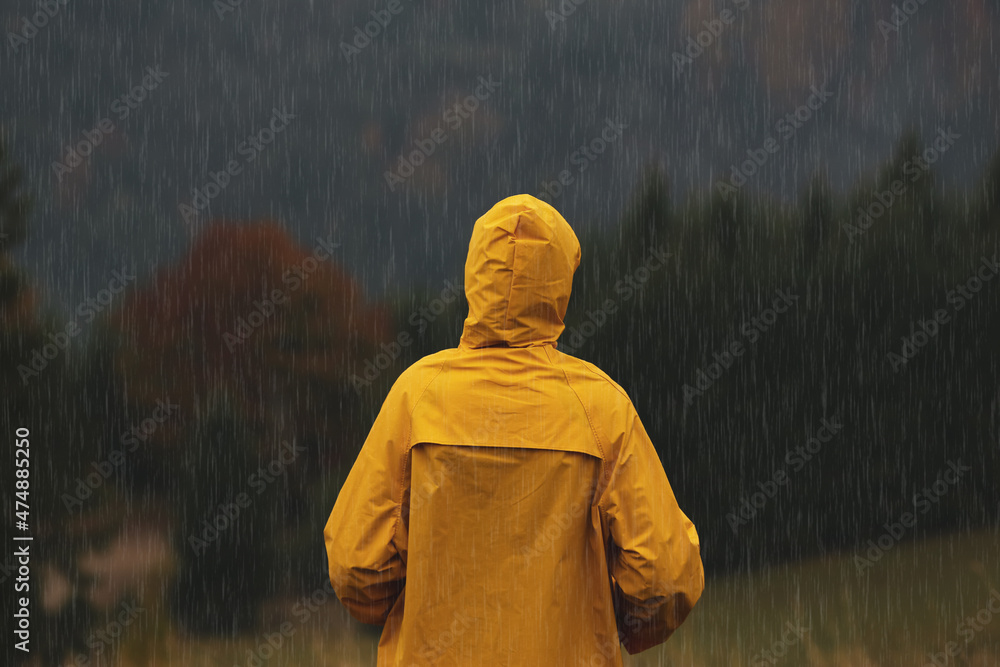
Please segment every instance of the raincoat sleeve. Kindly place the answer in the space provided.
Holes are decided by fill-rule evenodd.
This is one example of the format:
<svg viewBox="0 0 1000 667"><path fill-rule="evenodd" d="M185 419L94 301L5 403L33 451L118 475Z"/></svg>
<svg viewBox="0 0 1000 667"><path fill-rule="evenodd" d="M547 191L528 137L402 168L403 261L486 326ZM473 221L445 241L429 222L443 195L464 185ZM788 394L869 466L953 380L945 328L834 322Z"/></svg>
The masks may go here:
<svg viewBox="0 0 1000 667"><path fill-rule="evenodd" d="M384 624L389 613L403 589L406 571L406 529L402 520L403 484L406 443L409 436L409 416L397 386L393 386L339 494L324 531L331 583L339 599L356 619L367 624Z"/></svg>
<svg viewBox="0 0 1000 667"><path fill-rule="evenodd" d="M686 618L701 595L705 583L698 535L693 524L679 507L658 456L637 414L633 413L600 504L602 519L607 525L608 547L615 611L620 640L630 654L638 653L667 640Z"/></svg>

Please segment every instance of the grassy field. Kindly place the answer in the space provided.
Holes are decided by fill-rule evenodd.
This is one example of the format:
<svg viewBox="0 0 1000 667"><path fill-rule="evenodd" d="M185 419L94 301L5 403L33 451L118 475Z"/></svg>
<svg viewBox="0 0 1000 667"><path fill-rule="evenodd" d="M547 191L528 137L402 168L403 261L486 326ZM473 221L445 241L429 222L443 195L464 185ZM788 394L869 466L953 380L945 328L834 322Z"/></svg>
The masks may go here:
<svg viewBox="0 0 1000 667"><path fill-rule="evenodd" d="M698 667L748 665L802 665L812 667L920 667L931 662L928 653L943 653L953 641L955 655L941 665L1000 666L1000 536L989 531L974 534L945 536L930 541L894 546L867 567L848 554L792 564L750 576L732 576L708 581L704 596L686 624L665 645L625 660L628 666L679 665ZM988 610L992 595L994 611Z"/></svg>
<svg viewBox="0 0 1000 667"><path fill-rule="evenodd" d="M931 663L930 653L938 654L938 665L1000 666L1000 536L991 532L978 532L895 546L861 570L855 552L797 563L754 574L710 579L696 611L668 643L636 656L623 656L630 667L801 665L811 667L920 667ZM260 634L237 641L184 639L158 625L153 614L123 636L114 655L92 657L90 664L178 666L315 666L348 667L374 665L377 637L373 630L352 623L333 597L304 605L301 598L275 601L263 610ZM954 657L945 655L951 641Z"/></svg>

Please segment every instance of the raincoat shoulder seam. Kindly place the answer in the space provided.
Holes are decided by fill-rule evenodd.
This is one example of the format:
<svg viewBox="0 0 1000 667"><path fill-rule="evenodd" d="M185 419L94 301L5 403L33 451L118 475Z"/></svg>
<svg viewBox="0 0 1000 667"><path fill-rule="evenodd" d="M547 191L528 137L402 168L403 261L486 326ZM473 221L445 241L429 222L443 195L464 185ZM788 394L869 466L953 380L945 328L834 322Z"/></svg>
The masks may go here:
<svg viewBox="0 0 1000 667"><path fill-rule="evenodd" d="M609 483L613 474L612 463L601 444L600 439L591 417L590 412L569 378L565 369L560 369L563 373L567 385L576 397L587 416L588 422L590 427L596 444L601 454L602 460L601 483L607 479ZM601 504L601 500L604 495L603 491L598 497L595 493L594 499L599 511L603 511Z"/></svg>
<svg viewBox="0 0 1000 667"><path fill-rule="evenodd" d="M577 359L578 362L591 374L602 380L611 386L614 390L631 403L631 400L626 391L604 372L592 364L582 359Z"/></svg>
<svg viewBox="0 0 1000 667"><path fill-rule="evenodd" d="M407 463L412 445L412 433L413 415L422 398L429 386L444 370L444 363L438 365L437 372L430 377L414 400L412 406L407 415L407 430L400 463L401 467L399 486L396 491L397 499L393 529L393 541L398 535L398 531L401 520L403 499L406 482Z"/></svg>
<svg viewBox="0 0 1000 667"><path fill-rule="evenodd" d="M606 465L608 462L607 455L602 447L601 442L588 408L586 404L582 399L569 378L564 368L560 368L567 385L577 399L586 414L591 431L598 449L601 454L602 460Z"/></svg>
<svg viewBox="0 0 1000 667"><path fill-rule="evenodd" d="M630 398L626 392L605 373L585 360L563 354L570 357L581 366L592 376L613 388L628 404L628 412L635 418L639 417ZM620 450L616 453L614 462L610 460L600 444L600 440L591 421L591 426L596 441L604 459L604 464L607 469L603 476L609 483L614 474L613 469L617 462L618 458L621 454ZM561 369L568 384L583 406L590 422L591 417L582 399L576 391L565 369ZM597 505L601 508L601 502L599 498Z"/></svg>

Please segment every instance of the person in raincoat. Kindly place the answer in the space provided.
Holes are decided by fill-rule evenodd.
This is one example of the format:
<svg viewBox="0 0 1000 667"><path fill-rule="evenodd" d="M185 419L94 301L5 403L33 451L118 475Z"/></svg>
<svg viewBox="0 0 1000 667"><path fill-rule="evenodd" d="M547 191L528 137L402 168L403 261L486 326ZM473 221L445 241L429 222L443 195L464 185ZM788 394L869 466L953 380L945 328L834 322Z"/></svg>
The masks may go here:
<svg viewBox="0 0 1000 667"><path fill-rule="evenodd" d="M469 312L458 347L427 356L404 371L392 387L333 508L324 532L331 583L340 601L362 623L384 625L378 649L378 665L622 665L620 643L632 654L664 642L691 612L705 585L697 531L678 505L657 454L626 392L594 365L560 352L557 347L581 250L572 228L552 206L526 194L501 200L475 223L464 272Z"/></svg>

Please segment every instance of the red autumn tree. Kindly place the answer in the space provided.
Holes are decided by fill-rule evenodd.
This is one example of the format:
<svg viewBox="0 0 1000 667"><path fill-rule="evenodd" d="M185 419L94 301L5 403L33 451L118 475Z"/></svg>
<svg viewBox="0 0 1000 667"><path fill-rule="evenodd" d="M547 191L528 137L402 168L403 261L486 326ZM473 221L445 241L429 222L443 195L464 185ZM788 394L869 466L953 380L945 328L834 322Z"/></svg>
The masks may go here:
<svg viewBox="0 0 1000 667"><path fill-rule="evenodd" d="M150 440L166 447L177 440L179 426L210 407L213 398L223 393L249 423L262 430L265 448L278 448L280 441L296 437L301 441L323 443L327 452L346 435L343 422L350 419L354 396L347 379L394 334L388 309L367 304L358 284L339 266L335 235L327 234L306 247L291 240L285 230L273 221L248 224L219 223L209 227L195 240L188 255L175 265L161 269L148 285L130 290L110 317L110 330L116 336L115 371L127 403L153 410L160 399L179 404L182 418L166 426Z"/></svg>

